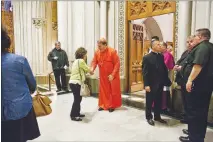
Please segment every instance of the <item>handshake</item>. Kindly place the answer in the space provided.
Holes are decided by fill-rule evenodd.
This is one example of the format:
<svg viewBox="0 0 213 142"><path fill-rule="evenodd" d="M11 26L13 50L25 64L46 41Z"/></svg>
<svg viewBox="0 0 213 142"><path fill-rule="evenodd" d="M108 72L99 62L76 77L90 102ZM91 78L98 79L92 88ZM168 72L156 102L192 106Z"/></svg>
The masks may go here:
<svg viewBox="0 0 213 142"><path fill-rule="evenodd" d="M175 65L173 69L173 70L178 71L180 71L182 67L183 66Z"/></svg>
<svg viewBox="0 0 213 142"><path fill-rule="evenodd" d="M94 72L92 68L90 68L90 72L89 70L90 75L94 75Z"/></svg>

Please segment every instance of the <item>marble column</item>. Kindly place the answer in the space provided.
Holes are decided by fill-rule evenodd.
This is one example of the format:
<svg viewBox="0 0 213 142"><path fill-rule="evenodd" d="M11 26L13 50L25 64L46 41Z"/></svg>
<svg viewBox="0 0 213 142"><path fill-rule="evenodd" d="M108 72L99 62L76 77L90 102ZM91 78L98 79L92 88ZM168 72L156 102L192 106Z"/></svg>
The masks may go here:
<svg viewBox="0 0 213 142"><path fill-rule="evenodd" d="M107 38L107 1L100 1L100 37Z"/></svg>
<svg viewBox="0 0 213 142"><path fill-rule="evenodd" d="M178 40L177 55L177 59L179 59L182 53L187 49L186 46L186 42L187 38L191 33L191 14L192 2L190 1L179 1L178 18Z"/></svg>
<svg viewBox="0 0 213 142"><path fill-rule="evenodd" d="M213 11L213 2L211 1L193 1L193 5L192 10L193 11L192 18L192 29L191 31L193 35L197 29L202 28L209 28L211 32L212 30L213 32L213 13L212 15ZM213 39L212 37L210 41L213 41Z"/></svg>
<svg viewBox="0 0 213 142"><path fill-rule="evenodd" d="M66 49L68 45L68 1L58 1L57 4L57 9L58 25L58 41L62 42L61 43L61 47L64 49Z"/></svg>

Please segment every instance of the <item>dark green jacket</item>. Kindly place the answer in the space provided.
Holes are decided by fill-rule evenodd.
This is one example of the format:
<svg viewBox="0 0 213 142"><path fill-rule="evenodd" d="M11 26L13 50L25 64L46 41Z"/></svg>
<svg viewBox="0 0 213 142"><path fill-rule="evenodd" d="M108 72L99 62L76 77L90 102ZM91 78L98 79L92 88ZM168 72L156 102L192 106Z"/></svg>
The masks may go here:
<svg viewBox="0 0 213 142"><path fill-rule="evenodd" d="M52 63L52 66L53 70L59 69L63 69L65 65L68 67L69 67L69 63L67 55L65 51L61 49L57 50L55 47L49 54L48 56L48 60ZM55 61L54 57L58 57L57 61L56 59Z"/></svg>
<svg viewBox="0 0 213 142"><path fill-rule="evenodd" d="M181 72L183 76L184 82L186 83L191 72L194 64L197 64L202 66L202 70L193 82L200 85L200 88L204 89L208 89L209 88L204 88L205 86L209 87L213 89L212 81L213 77L213 55L213 44L208 41L203 41L194 48L193 49L188 55L186 59L185 61L184 59L184 64L182 68ZM211 85L211 86L208 85L212 84Z"/></svg>

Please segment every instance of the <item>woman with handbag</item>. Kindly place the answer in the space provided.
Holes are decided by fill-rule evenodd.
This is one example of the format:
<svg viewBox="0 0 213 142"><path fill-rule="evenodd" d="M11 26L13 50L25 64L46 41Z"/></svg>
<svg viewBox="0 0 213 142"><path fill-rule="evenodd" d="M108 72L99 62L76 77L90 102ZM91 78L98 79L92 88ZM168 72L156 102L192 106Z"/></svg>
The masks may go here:
<svg viewBox="0 0 213 142"><path fill-rule="evenodd" d="M1 116L2 132L1 134L2 138L2 142L25 142L29 140L32 140L40 136L40 132L33 107L31 94L36 91L36 82L28 62L25 57L14 54L8 52L11 44L10 38L3 27L1 30L1 52L2 50L1 57L1 82L2 80L1 89Z"/></svg>
<svg viewBox="0 0 213 142"><path fill-rule="evenodd" d="M70 87L73 93L74 97L74 101L72 107L70 116L72 121L82 121L81 117L85 117L85 115L84 114L80 114L80 105L82 98L82 87L84 87L84 82L86 78L86 73L90 73L92 75L93 73L89 66L86 63L87 55L87 51L85 48L81 47L80 48L79 47L75 53L75 58L77 59L73 62L72 67L70 81L69 80Z"/></svg>

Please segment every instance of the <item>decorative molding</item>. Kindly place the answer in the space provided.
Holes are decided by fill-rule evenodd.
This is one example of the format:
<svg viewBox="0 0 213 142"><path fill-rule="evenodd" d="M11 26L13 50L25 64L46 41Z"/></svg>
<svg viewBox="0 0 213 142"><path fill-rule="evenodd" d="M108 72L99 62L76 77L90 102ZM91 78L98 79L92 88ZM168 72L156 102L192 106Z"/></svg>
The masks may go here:
<svg viewBox="0 0 213 142"><path fill-rule="evenodd" d="M158 15L166 14L175 12L176 10L176 6L175 8L176 2L174 1L171 2L167 1L129 1L127 2L128 10L128 20L132 20L139 19L143 18L150 17Z"/></svg>
<svg viewBox="0 0 213 142"><path fill-rule="evenodd" d="M175 61L177 61L177 55L178 41L178 18L179 14L178 16L179 8L179 1L176 1L176 8L175 17L176 15L175 20L175 32L174 30L175 34L175 41L174 45L175 47L174 46L175 50Z"/></svg>
<svg viewBox="0 0 213 142"><path fill-rule="evenodd" d="M52 22L52 30L57 31L58 29L58 23L56 22Z"/></svg>
<svg viewBox="0 0 213 142"><path fill-rule="evenodd" d="M145 1L139 2L141 1L137 1L133 2L129 2L129 4L130 16L139 15L143 13L149 12L148 11L147 2Z"/></svg>
<svg viewBox="0 0 213 142"><path fill-rule="evenodd" d="M43 27L46 23L46 19L42 18L32 18L32 22L36 29L37 27L37 29Z"/></svg>
<svg viewBox="0 0 213 142"><path fill-rule="evenodd" d="M119 15L118 18L118 52L120 59L120 76L124 76L125 74L125 47L124 42L125 44L125 31L124 33L125 29L125 1L119 1L118 6L119 7L118 10Z"/></svg>
<svg viewBox="0 0 213 142"><path fill-rule="evenodd" d="M140 19L137 17L147 17L148 13L149 15L149 10L148 6L149 2L145 1L134 1L130 2L131 1L127 2L128 10L128 20L133 19Z"/></svg>
<svg viewBox="0 0 213 142"><path fill-rule="evenodd" d="M172 3L167 1L159 1L157 2L153 2L152 5L152 12L157 11L161 11L172 8Z"/></svg>

